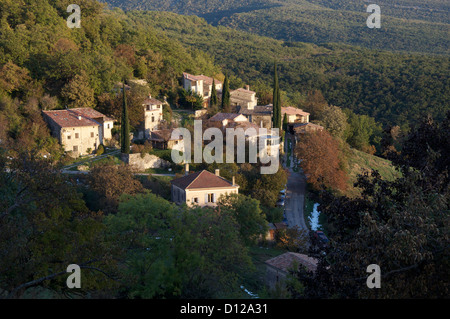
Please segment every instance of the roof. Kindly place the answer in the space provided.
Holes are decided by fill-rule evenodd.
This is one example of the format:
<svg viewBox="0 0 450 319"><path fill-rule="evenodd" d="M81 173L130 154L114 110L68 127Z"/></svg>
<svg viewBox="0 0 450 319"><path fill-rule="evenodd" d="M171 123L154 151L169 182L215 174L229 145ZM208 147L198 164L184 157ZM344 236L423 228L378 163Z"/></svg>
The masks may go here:
<svg viewBox="0 0 450 319"><path fill-rule="evenodd" d="M296 262L301 265L305 266L309 271L314 272L317 268L318 261L314 258L303 254L297 253L289 252L266 261L266 264L286 272L292 267L294 262Z"/></svg>
<svg viewBox="0 0 450 319"><path fill-rule="evenodd" d="M229 123L225 128L236 129L234 130L242 128L245 132L248 129L252 128L255 129L257 134L259 134L261 128L257 125L251 122L247 122L235 122Z"/></svg>
<svg viewBox="0 0 450 319"><path fill-rule="evenodd" d="M184 139L180 136L178 139L173 139L172 136L172 132L175 130L173 129L162 129L164 130L152 131L151 133L151 137L150 139L154 141L173 141L180 140Z"/></svg>
<svg viewBox="0 0 450 319"><path fill-rule="evenodd" d="M194 81L198 81L203 80L205 85L212 85L213 81L213 78L211 77L206 76L202 75L194 75L184 72L183 75L183 77L189 80ZM222 84L222 82L214 78L215 84Z"/></svg>
<svg viewBox="0 0 450 319"><path fill-rule="evenodd" d="M241 108L239 111L239 113L246 115L271 115L273 111L273 107L272 105L268 105L266 106L255 106L253 110L250 110L245 108Z"/></svg>
<svg viewBox="0 0 450 319"><path fill-rule="evenodd" d="M253 95L257 93L254 91L248 90L244 88L238 88L238 89L231 91L230 94L234 94L232 93L237 91L239 92L248 94Z"/></svg>
<svg viewBox="0 0 450 319"><path fill-rule="evenodd" d="M298 133L305 132L309 130L314 130L312 131L318 130L322 130L325 128L321 126L313 123L295 123L293 126L294 131L295 131Z"/></svg>
<svg viewBox="0 0 450 319"><path fill-rule="evenodd" d="M164 103L156 99L151 97L152 96L148 96L144 101L143 104L157 105L161 105L164 104Z"/></svg>
<svg viewBox="0 0 450 319"><path fill-rule="evenodd" d="M282 114L295 115L305 116L309 116L311 114L306 112L305 112L301 109L299 109L294 107L288 106L290 107L282 107Z"/></svg>
<svg viewBox="0 0 450 319"><path fill-rule="evenodd" d="M204 170L203 171L197 172L171 181L172 184L183 189L187 189L191 190L194 189L217 188L221 188L240 187L233 184L227 180L208 171Z"/></svg>
<svg viewBox="0 0 450 319"><path fill-rule="evenodd" d="M283 222L279 223L274 223L275 228L278 229L285 229L287 228L287 224Z"/></svg>
<svg viewBox="0 0 450 319"><path fill-rule="evenodd" d="M233 113L217 113L217 114L210 118L209 120L212 121L220 121L227 120L232 120L242 115L243 114Z"/></svg>
<svg viewBox="0 0 450 319"><path fill-rule="evenodd" d="M77 113L82 116L93 119L99 118L103 118L103 121L114 121L112 118L108 117L101 113L91 108L75 108L70 110Z"/></svg>
<svg viewBox="0 0 450 319"><path fill-rule="evenodd" d="M103 118L105 121L112 120L101 113L89 108L80 108L78 109L67 109L63 110L43 111L43 113L55 122L59 126L62 128L67 127L79 127L94 126L98 126L101 124L92 118Z"/></svg>

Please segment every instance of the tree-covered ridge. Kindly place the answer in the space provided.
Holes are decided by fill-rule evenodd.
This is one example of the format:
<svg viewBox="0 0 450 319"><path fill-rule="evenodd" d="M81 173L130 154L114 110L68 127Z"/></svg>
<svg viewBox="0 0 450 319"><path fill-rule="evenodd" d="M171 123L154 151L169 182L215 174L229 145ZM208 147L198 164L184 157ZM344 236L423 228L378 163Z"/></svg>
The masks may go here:
<svg viewBox="0 0 450 319"><path fill-rule="evenodd" d="M264 0L198 0L185 1L173 0L153 0L149 1L135 0L101 0L101 2L105 2L114 7L119 7L128 10L151 10L176 12L182 14L193 15L191 14L199 15L208 13L223 12L229 12L235 10L239 12L242 9L250 8L254 9L264 6L276 1Z"/></svg>
<svg viewBox="0 0 450 319"><path fill-rule="evenodd" d="M423 52L443 54L449 54L448 32L450 27L448 4L440 0L431 1L424 5L415 0L406 0L401 2L383 1L380 5L382 12L382 28L378 30L367 28L366 21L369 15L366 10L369 3L362 0L294 0L278 1L274 0L246 1L173 1L151 0L142 1L134 0L104 0L112 6L118 6L125 10L145 10L168 11L182 14L197 15L205 18L208 22L283 40L307 42L319 44L333 42L357 45L369 48L411 52Z"/></svg>
<svg viewBox="0 0 450 319"><path fill-rule="evenodd" d="M284 96L284 102L303 107L307 93L316 89L322 91L328 103L350 109L359 114L371 115L384 124L405 125L418 119L422 112L429 112L438 119L442 119L450 104L449 58L442 56L429 56L413 54L404 54L370 50L357 47L335 44L317 45L294 42L285 42L223 27L213 27L201 18L182 16L171 13L133 11L127 14L131 19L165 32L170 38L175 39L193 48L197 48L212 56L218 64L244 82L235 81L235 85L249 84L258 91L260 98L267 92L270 96L272 90L270 86L273 76L273 60L278 60L281 91L286 91L289 99Z"/></svg>
<svg viewBox="0 0 450 319"><path fill-rule="evenodd" d="M82 10L81 28L68 29L66 20L70 14L65 11L71 0L6 0L0 2L0 121L2 129L0 133L0 141L6 144L10 141L21 147L34 147L38 145L39 149L55 154L57 142L51 139L40 114L41 110L60 109L66 107L90 107L97 108L116 119L120 118L120 102L115 106L111 98L118 89L117 85L124 79L138 78L148 80L150 93L154 95L178 89L178 77L185 71L193 73L215 74L220 73L220 68L216 67L211 58L194 48L187 48L179 42L166 36L159 31L131 20L120 10L105 10L104 6L95 0L83 0L78 2ZM130 121L133 128L138 121L135 116L136 106L140 109L140 103L137 97L130 107Z"/></svg>
<svg viewBox="0 0 450 319"><path fill-rule="evenodd" d="M422 20L432 22L450 23L449 18L450 5L448 1L444 0L430 0L426 1L418 0L380 0L375 3L381 7L383 12L389 16L406 19ZM364 6L369 4L369 1L365 0L307 0L311 3L334 9L350 11L361 11Z"/></svg>

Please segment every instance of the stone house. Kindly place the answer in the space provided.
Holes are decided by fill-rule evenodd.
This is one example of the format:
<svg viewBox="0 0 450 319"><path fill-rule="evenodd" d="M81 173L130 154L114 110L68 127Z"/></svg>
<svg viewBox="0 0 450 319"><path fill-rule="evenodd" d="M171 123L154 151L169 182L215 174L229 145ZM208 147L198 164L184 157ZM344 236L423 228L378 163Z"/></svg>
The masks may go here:
<svg viewBox="0 0 450 319"><path fill-rule="evenodd" d="M183 73L183 88L187 91L191 90L194 94L195 92L204 98L204 108L207 108L209 105L209 101L212 95L212 91L213 79L215 84L216 90L218 94L222 91L223 87L223 83L220 81L211 77L206 76L202 75L192 75L188 73Z"/></svg>
<svg viewBox="0 0 450 319"><path fill-rule="evenodd" d="M274 258L270 259L265 262L266 266L266 283L271 289L275 289L278 285L281 289L285 287L285 280L290 270L294 270L299 269L300 266L305 267L308 271L312 272L316 271L318 262L317 259L298 253L288 252Z"/></svg>
<svg viewBox="0 0 450 319"><path fill-rule="evenodd" d="M320 130L324 130L324 127L321 126L313 123L295 123L292 125L292 129L296 136L300 136L303 134L313 132Z"/></svg>
<svg viewBox="0 0 450 319"><path fill-rule="evenodd" d="M238 194L239 186L235 184L234 177L232 182L229 181L220 176L220 170L216 170L215 174L205 170L190 174L188 173L189 167L187 164L185 176L171 181L171 193L172 201L178 204L187 204L188 206L213 207L217 206L217 203L221 196L225 196L228 194Z"/></svg>
<svg viewBox="0 0 450 319"><path fill-rule="evenodd" d="M256 106L248 108L241 107L239 110L239 113L244 115L248 118L249 122L256 124L259 128L265 128L269 130L272 128L272 123L273 105L268 105L266 106Z"/></svg>
<svg viewBox="0 0 450 319"><path fill-rule="evenodd" d="M230 98L231 106L238 106L245 109L253 109L257 106L257 102L258 100L256 96L256 92L250 90L250 87L247 85L245 89L244 88L240 88L236 90L230 92Z"/></svg>
<svg viewBox="0 0 450 319"><path fill-rule="evenodd" d="M97 150L98 146L104 143L112 138L112 131L114 120L93 109L89 108L76 108L72 109L45 111L42 112L44 120L48 123L53 136L58 139L59 142L63 147L66 152L70 152L75 156L85 155Z"/></svg>
<svg viewBox="0 0 450 319"><path fill-rule="evenodd" d="M144 114L144 138L148 140L151 136L151 132L155 131L159 129L163 120L163 105L164 103L158 100L153 98L149 95L143 102Z"/></svg>
<svg viewBox="0 0 450 319"><path fill-rule="evenodd" d="M152 143L153 148L161 149L165 150L170 149L174 149L184 153L184 141L182 137L176 138L172 138L173 129L162 129L164 130L152 131L151 133L150 140Z"/></svg>
<svg viewBox="0 0 450 319"><path fill-rule="evenodd" d="M282 118L284 121L284 116L286 115L288 123L290 124L297 123L309 123L309 121L310 113L304 112L303 110L293 107L282 107L281 114L282 112Z"/></svg>
<svg viewBox="0 0 450 319"><path fill-rule="evenodd" d="M248 121L247 117L242 114L232 113L218 113L212 117L208 120L210 125L214 127L216 127L222 129L226 128L229 124L235 123L239 123L248 122Z"/></svg>

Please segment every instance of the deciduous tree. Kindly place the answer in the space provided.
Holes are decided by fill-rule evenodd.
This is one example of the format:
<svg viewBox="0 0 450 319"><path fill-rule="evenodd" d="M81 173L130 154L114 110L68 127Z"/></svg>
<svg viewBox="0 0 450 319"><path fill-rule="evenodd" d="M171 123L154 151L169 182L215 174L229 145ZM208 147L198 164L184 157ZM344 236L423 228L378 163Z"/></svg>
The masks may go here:
<svg viewBox="0 0 450 319"><path fill-rule="evenodd" d="M301 159L301 166L308 178L308 182L311 183L314 188L319 190L324 187L334 189L345 190L347 177L340 164L341 158L338 142L325 130L304 134L296 146L295 151L297 158Z"/></svg>

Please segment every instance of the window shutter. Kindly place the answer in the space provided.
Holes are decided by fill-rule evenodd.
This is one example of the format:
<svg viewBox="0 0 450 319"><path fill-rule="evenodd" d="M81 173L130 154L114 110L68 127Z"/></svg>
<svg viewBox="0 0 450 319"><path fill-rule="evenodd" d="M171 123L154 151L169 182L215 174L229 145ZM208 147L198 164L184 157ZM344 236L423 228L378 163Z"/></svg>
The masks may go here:
<svg viewBox="0 0 450 319"><path fill-rule="evenodd" d="M208 194L205 194L205 204L208 203Z"/></svg>
<svg viewBox="0 0 450 319"><path fill-rule="evenodd" d="M216 203L216 194L212 194L213 198L213 203Z"/></svg>

